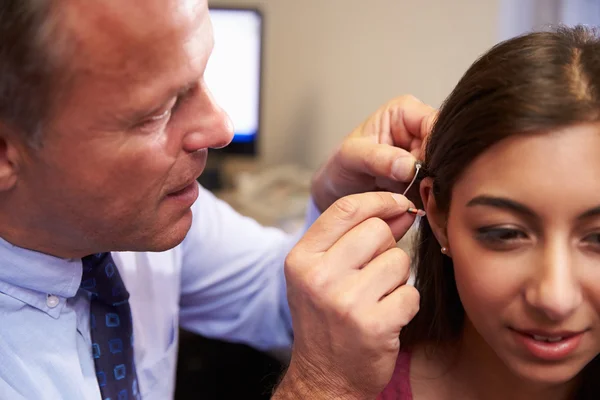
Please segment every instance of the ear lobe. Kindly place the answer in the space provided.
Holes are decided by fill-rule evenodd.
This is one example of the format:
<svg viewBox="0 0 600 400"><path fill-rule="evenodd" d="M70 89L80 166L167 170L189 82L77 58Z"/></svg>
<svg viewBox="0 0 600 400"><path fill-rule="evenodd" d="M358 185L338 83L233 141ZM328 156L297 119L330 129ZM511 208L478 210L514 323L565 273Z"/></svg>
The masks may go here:
<svg viewBox="0 0 600 400"><path fill-rule="evenodd" d="M17 182L19 153L13 143L0 133L0 192L9 190L13 188Z"/></svg>
<svg viewBox="0 0 600 400"><path fill-rule="evenodd" d="M440 246L448 249L446 255L450 255L448 247L448 242L446 228L447 215L438 208L433 191L433 179L429 177L422 179L420 186L420 194L429 224Z"/></svg>

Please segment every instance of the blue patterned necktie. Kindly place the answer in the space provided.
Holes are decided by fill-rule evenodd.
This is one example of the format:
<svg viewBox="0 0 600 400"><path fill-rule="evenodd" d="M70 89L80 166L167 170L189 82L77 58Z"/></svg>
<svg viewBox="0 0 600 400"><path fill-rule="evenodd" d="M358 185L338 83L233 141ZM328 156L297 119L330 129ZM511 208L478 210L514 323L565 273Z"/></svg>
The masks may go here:
<svg viewBox="0 0 600 400"><path fill-rule="evenodd" d="M134 400L141 399L139 393L134 362L132 318L128 300L129 294L126 289L110 253L101 253L87 256L82 259L83 273L81 288L91 293L90 312L90 323L93 354L97 378L103 400Z"/></svg>

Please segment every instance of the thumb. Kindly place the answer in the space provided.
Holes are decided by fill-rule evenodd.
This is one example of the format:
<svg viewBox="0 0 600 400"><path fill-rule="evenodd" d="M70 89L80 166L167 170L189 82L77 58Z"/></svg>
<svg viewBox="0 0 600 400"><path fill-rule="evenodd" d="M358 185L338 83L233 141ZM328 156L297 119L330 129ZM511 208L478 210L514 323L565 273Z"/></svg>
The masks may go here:
<svg viewBox="0 0 600 400"><path fill-rule="evenodd" d="M398 216L384 220L388 224L396 242L402 239L408 232L415 222L415 216L409 213L405 213Z"/></svg>
<svg viewBox="0 0 600 400"><path fill-rule="evenodd" d="M414 175L416 158L411 152L388 144L375 143L365 138L356 138L346 142L342 151L343 163L346 169L376 177L382 177L401 182L409 182Z"/></svg>

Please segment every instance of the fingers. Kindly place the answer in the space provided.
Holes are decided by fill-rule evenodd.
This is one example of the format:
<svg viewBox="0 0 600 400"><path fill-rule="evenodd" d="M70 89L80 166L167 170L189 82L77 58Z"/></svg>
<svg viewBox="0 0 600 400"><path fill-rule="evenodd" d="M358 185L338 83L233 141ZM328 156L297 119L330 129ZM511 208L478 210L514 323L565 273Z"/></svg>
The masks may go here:
<svg viewBox="0 0 600 400"><path fill-rule="evenodd" d="M391 321L395 324L395 328L399 330L407 325L414 317L419 310L420 300L420 294L414 286L406 285L401 285L388 295L383 298L371 312L374 319L387 320Z"/></svg>
<svg viewBox="0 0 600 400"><path fill-rule="evenodd" d="M430 132L432 128L438 112L432 107L422 102L413 96L407 95L395 99L389 102L385 108L388 116L391 135L393 139L393 144L405 148L410 148L411 141L415 138L423 140Z"/></svg>
<svg viewBox="0 0 600 400"><path fill-rule="evenodd" d="M394 218L385 221L388 225L396 242L400 241L406 234L413 225L415 221L414 214L406 213Z"/></svg>
<svg viewBox="0 0 600 400"><path fill-rule="evenodd" d="M394 246L376 257L363 268L360 272L361 276L359 280L361 288L359 288L366 300L380 301L401 285L406 283L410 274L410 261L408 256L404 251L399 248Z"/></svg>
<svg viewBox="0 0 600 400"><path fill-rule="evenodd" d="M409 151L386 144L375 143L371 138L365 137L359 137L346 140L340 152L343 154L344 167L351 170L378 178L384 177L401 182L409 182L414 175L416 158Z"/></svg>
<svg viewBox="0 0 600 400"><path fill-rule="evenodd" d="M296 248L310 253L316 253L325 252L336 243L339 239L353 228L369 218L393 219L405 213L409 207L415 206L403 196L384 192L368 192L344 197L338 200L317 219L298 243Z"/></svg>
<svg viewBox="0 0 600 400"><path fill-rule="evenodd" d="M347 393L350 386L353 393L362 393L360 398L375 398L389 380L393 371L398 352L400 331L414 316L419 305L418 294L414 288L404 285L409 275L409 261L407 255L395 247L396 237L411 225L415 217L406 210L413 205L404 197L385 192L369 192L342 198L329 207L306 233L286 258L285 270L288 296L295 336L293 363L305 359L304 368L318 372L310 375L313 387L327 387L336 389L323 398L338 398L337 393ZM324 380L322 370L330 372Z"/></svg>
<svg viewBox="0 0 600 400"><path fill-rule="evenodd" d="M376 177L383 177L402 182L409 182L415 174L414 164L417 159L422 157L422 149L425 139L430 132L437 116L437 110L412 96L407 95L391 100L360 127L360 134L346 141L343 151L346 166L352 166L360 172ZM374 134L377 139L373 140Z"/></svg>
<svg viewBox="0 0 600 400"><path fill-rule="evenodd" d="M391 248L396 246L396 241L393 236L390 228L387 223L381 219L372 217L366 220L355 227L338 240L329 250L325 255L324 261L325 265L344 265L345 270L348 267L359 269L378 255Z"/></svg>

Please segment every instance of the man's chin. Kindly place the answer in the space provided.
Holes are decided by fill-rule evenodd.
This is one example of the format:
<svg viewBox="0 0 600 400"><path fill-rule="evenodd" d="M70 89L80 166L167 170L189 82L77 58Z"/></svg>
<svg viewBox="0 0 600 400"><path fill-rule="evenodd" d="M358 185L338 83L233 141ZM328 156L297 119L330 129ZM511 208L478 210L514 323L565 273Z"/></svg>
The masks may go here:
<svg viewBox="0 0 600 400"><path fill-rule="evenodd" d="M140 241L132 244L133 249L128 249L128 251L135 251L142 252L146 251L153 252L161 252L170 250L179 245L186 237L191 227L192 221L192 215L191 210L175 222L163 227L158 230L154 229L151 230L152 233L140 239Z"/></svg>

